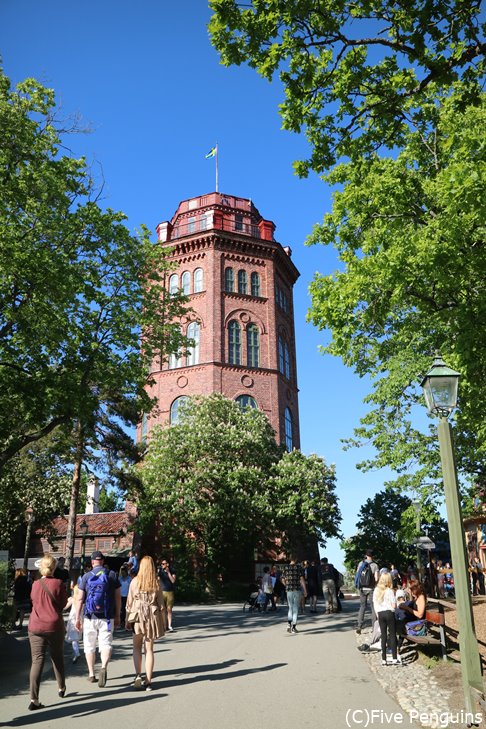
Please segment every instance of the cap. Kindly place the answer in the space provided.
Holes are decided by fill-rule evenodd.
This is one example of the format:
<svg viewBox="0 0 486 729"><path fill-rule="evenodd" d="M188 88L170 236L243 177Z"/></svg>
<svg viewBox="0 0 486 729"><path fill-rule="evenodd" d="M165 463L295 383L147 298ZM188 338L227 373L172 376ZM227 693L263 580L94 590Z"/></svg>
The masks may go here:
<svg viewBox="0 0 486 729"><path fill-rule="evenodd" d="M94 551L91 555L91 561L96 560L104 560L104 556L101 551Z"/></svg>

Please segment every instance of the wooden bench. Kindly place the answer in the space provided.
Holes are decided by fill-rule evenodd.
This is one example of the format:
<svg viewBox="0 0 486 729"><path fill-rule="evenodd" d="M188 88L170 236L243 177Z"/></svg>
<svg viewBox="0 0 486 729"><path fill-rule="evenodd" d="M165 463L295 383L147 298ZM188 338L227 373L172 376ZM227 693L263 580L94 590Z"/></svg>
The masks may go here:
<svg viewBox="0 0 486 729"><path fill-rule="evenodd" d="M404 636L404 639L412 643L419 645L440 645L443 659L447 661L447 648L445 628L445 621L444 610L441 604L438 601L437 606L438 610L427 610L425 615L426 627L433 626L437 626L439 630L439 634L440 638L436 638L430 635L422 636L412 636L408 635Z"/></svg>

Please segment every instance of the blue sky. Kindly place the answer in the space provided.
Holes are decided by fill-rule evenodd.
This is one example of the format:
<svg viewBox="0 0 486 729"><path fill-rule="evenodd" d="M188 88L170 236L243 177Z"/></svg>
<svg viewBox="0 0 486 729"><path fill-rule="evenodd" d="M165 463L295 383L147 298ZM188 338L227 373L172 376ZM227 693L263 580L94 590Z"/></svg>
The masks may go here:
<svg viewBox="0 0 486 729"><path fill-rule="evenodd" d="M282 131L277 107L283 96L277 82L271 85L246 67L228 69L220 65L218 55L211 46L206 26L210 16L205 0L147 0L138 4L126 0L78 1L1 0L0 7L0 52L4 71L15 83L29 76L54 89L63 116L79 115L81 124L91 133L71 135L66 142L76 156L85 155L97 178L104 181L103 204L126 213L131 230L145 223L153 232L158 223L171 218L181 200L215 190L215 162L204 157L215 142L219 144L219 191L252 199L263 216L276 222L276 240L293 249L293 261L302 274L294 289L302 451L315 452L336 465L344 535L354 534L357 512L366 499L382 489L387 473L362 473L354 466L368 454L365 449L343 452L340 440L349 436L366 410L362 400L371 386L343 366L339 360L319 354L318 349L328 338L305 321L309 305L308 286L315 272L330 273L338 266L334 249L304 246L306 237L331 207L330 191L316 175L301 181L293 175L292 162L308 154L305 138ZM337 566L343 563L337 540L331 540L325 552Z"/></svg>

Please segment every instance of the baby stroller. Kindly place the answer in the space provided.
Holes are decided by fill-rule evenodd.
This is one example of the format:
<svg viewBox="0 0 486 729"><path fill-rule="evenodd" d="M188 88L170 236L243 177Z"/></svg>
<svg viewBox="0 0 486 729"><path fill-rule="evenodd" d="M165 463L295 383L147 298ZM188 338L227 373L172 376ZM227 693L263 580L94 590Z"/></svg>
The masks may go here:
<svg viewBox="0 0 486 729"><path fill-rule="evenodd" d="M257 584L251 584L250 587L250 593L248 597L243 606L243 611L252 612L256 611L260 612L265 604L265 596L263 592Z"/></svg>

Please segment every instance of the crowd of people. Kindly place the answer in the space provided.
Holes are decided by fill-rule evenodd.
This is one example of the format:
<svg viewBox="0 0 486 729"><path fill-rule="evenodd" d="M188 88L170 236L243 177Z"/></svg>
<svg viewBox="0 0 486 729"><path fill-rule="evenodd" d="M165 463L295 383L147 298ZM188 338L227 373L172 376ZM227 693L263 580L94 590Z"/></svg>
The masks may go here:
<svg viewBox="0 0 486 729"><path fill-rule="evenodd" d="M154 641L172 630L172 615L176 575L168 560L162 559L158 568L150 555L141 559L133 552L118 573L106 567L104 555L98 550L91 554L91 569L75 580L70 580L62 558L58 561L48 553L36 563L41 577L26 587L27 578L25 574L17 574L15 598L21 626L26 611L30 608L28 634L31 651L30 696L29 711L44 709L39 697L40 682L46 655L50 654L60 698L64 698L66 691L64 655L64 641L71 643L73 664L80 658L80 644L82 640L88 672L88 681L105 687L108 675L108 666L112 653L114 630L121 627L131 632L133 640L134 688L151 692L154 666ZM96 653L98 649L102 665L96 673ZM145 669L142 673L143 653L145 657ZM65 613L69 611L65 623Z"/></svg>

